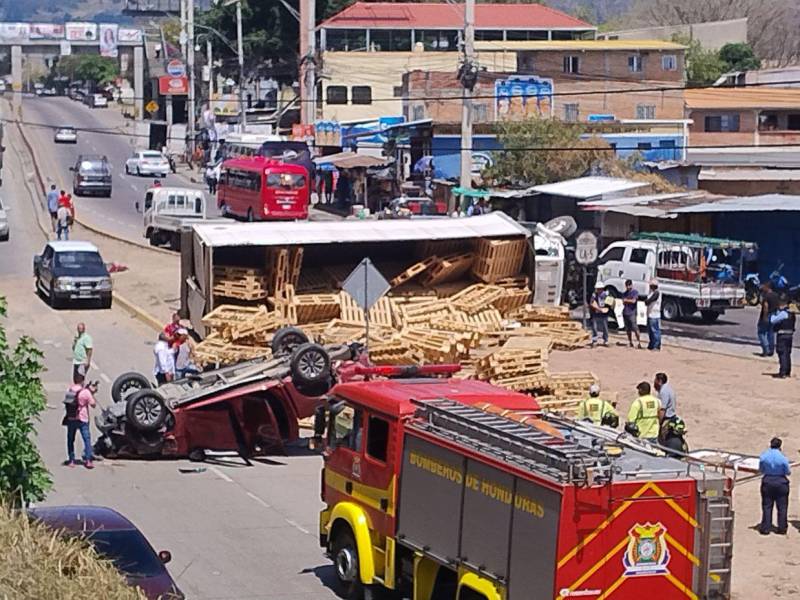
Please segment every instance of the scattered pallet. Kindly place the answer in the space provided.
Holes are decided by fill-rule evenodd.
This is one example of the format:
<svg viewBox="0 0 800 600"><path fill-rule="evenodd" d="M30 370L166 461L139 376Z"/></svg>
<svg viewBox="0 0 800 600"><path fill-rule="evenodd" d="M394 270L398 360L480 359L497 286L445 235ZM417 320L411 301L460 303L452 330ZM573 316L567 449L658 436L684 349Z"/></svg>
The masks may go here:
<svg viewBox="0 0 800 600"><path fill-rule="evenodd" d="M412 265L395 277L390 280L390 284L392 287L396 287L408 282L421 274L438 261L437 256L431 256Z"/></svg>
<svg viewBox="0 0 800 600"><path fill-rule="evenodd" d="M496 286L480 284L475 284L448 298L450 303L455 309L469 314L473 314L491 307L493 302L504 294L505 290Z"/></svg>
<svg viewBox="0 0 800 600"><path fill-rule="evenodd" d="M472 275L486 283L493 283L501 279L518 275L522 267L526 252L528 243L526 239L512 239L508 240L488 239L479 239L476 244L476 257L471 269Z"/></svg>
<svg viewBox="0 0 800 600"><path fill-rule="evenodd" d="M431 287L456 280L464 276L470 270L476 256L472 253L463 253L446 256L442 258L437 258L421 279L421 283L426 286Z"/></svg>
<svg viewBox="0 0 800 600"><path fill-rule="evenodd" d="M329 321L340 316L341 305L340 302L340 294L303 294L294 296L294 301L297 319L297 324L304 324L324 322Z"/></svg>
<svg viewBox="0 0 800 600"><path fill-rule="evenodd" d="M263 299L267 296L267 284L263 271L258 269L221 266L214 269L214 284L212 290L215 296L245 301L253 301Z"/></svg>

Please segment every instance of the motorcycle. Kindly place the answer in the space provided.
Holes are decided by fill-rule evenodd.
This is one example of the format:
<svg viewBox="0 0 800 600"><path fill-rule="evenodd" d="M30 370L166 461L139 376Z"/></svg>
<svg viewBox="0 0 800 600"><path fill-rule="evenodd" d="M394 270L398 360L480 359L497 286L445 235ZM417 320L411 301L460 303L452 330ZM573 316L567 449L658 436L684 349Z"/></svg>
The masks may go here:
<svg viewBox="0 0 800 600"><path fill-rule="evenodd" d="M780 295L787 295L790 302L800 303L800 285L790 286L788 279L781 273L784 265L782 262L769 276L769 280L772 286L772 289ZM758 305L761 301L761 281L758 273L749 273L744 277L745 293L745 299L748 304L752 306Z"/></svg>

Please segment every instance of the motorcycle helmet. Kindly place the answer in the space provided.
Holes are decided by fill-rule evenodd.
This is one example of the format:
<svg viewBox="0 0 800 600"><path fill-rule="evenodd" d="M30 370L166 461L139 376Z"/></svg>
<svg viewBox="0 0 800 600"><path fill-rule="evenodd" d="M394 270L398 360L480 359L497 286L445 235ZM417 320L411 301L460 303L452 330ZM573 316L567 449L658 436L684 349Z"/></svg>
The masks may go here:
<svg viewBox="0 0 800 600"><path fill-rule="evenodd" d="M617 428L619 425L619 415L612 413L607 413L602 416L601 425L606 426L613 428Z"/></svg>
<svg viewBox="0 0 800 600"><path fill-rule="evenodd" d="M635 423L627 422L624 427L624 431L635 437L639 436L640 431L638 427Z"/></svg>
<svg viewBox="0 0 800 600"><path fill-rule="evenodd" d="M668 420L665 424L665 429L667 434L676 435L674 436L683 437L686 433L686 425L682 418L676 416L674 419Z"/></svg>

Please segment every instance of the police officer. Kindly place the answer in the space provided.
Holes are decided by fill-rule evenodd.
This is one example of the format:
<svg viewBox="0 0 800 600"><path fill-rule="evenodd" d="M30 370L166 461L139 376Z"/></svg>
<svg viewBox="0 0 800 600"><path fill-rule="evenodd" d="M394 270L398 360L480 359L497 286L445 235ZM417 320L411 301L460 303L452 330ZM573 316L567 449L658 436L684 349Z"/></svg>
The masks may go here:
<svg viewBox="0 0 800 600"><path fill-rule="evenodd" d="M659 435L659 413L660 403L658 399L651 394L651 385L647 382L642 382L637 385L638 396L633 402L629 410L625 430L634 435L652 443L657 443Z"/></svg>
<svg viewBox="0 0 800 600"><path fill-rule="evenodd" d="M762 475L761 491L762 507L762 519L758 530L763 535L768 535L772 529L772 522L773 506L777 506L778 522L776 533L786 535L788 527L787 515L789 494L789 482L790 468L788 460L781 451L782 442L780 438L775 437L770 442L770 448L760 455L759 464L759 470Z"/></svg>
<svg viewBox="0 0 800 600"><path fill-rule="evenodd" d="M769 316L769 321L773 328L775 337L775 350L778 355L779 361L779 371L776 378L787 378L791 376L791 357L793 341L793 336L796 324L796 315L790 310L788 296L781 294L776 311Z"/></svg>
<svg viewBox="0 0 800 600"><path fill-rule="evenodd" d="M594 424L599 424L617 427L619 423L619 418L617 413L613 404L599 397L600 391L600 387L596 384L592 384L589 389L589 398L582 400L578 408L578 414L577 418L580 420L585 419L589 420Z"/></svg>

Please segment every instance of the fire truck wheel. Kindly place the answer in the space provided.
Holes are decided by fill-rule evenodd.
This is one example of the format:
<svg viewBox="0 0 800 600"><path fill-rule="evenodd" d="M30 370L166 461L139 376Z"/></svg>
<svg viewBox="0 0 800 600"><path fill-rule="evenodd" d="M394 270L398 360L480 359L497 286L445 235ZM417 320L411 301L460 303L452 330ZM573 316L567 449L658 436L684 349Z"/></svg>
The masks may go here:
<svg viewBox="0 0 800 600"><path fill-rule="evenodd" d="M128 398L126 408L126 414L127 420L133 427L142 432L149 432L158 430L166 420L168 412L164 401L161 395L155 390L148 389L137 392Z"/></svg>
<svg viewBox="0 0 800 600"><path fill-rule="evenodd" d="M112 399L116 402L123 402L131 395L136 392L146 389L151 389L152 385L145 376L137 372L128 372L118 376L112 385L111 391Z"/></svg>
<svg viewBox="0 0 800 600"><path fill-rule="evenodd" d="M306 343L296 348L293 353L290 364L290 370L293 384L299 388L316 388L320 383L330 379L330 357L323 347L314 343Z"/></svg>
<svg viewBox="0 0 800 600"><path fill-rule="evenodd" d="M307 335L301 329L293 327L284 327L277 330L272 339L271 344L271 349L274 356L289 355L298 347L309 342Z"/></svg>
<svg viewBox="0 0 800 600"><path fill-rule="evenodd" d="M333 558L340 595L347 600L360 600L363 596L364 589L359 577L359 564L357 546L349 527L342 527L331 542L331 554Z"/></svg>

